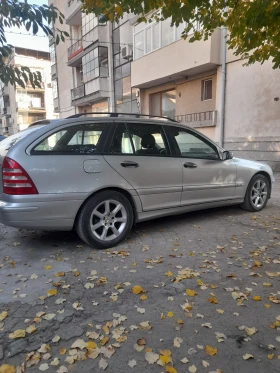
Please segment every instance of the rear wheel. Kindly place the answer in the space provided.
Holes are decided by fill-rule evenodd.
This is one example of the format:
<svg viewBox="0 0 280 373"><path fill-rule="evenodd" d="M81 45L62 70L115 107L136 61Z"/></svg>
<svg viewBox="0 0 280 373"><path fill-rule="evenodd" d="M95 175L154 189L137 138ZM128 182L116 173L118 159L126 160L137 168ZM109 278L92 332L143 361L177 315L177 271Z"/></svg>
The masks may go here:
<svg viewBox="0 0 280 373"><path fill-rule="evenodd" d="M261 174L256 174L251 180L248 186L243 204L241 206L243 209L254 212L255 211L259 211L263 209L266 205L268 201L268 198L270 194L270 185L268 180L265 176Z"/></svg>
<svg viewBox="0 0 280 373"><path fill-rule="evenodd" d="M100 192L89 199L82 208L77 219L76 228L78 234L83 241L99 249L103 249L115 246L127 236L131 229L133 222L133 209L128 199L122 194L117 191L109 191Z"/></svg>

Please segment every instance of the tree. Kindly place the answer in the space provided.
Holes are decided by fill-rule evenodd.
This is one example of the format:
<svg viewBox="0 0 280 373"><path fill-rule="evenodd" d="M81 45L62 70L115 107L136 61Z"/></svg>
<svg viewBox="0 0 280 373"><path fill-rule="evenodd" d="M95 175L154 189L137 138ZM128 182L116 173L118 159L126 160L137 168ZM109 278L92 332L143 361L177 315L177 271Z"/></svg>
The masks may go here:
<svg viewBox="0 0 280 373"><path fill-rule="evenodd" d="M41 86L41 80L42 78L40 72L33 72L27 67L18 67L11 64L11 57L13 49L11 45L7 43L5 35L5 29L16 26L20 28L24 27L27 32L31 30L34 35L36 35L40 29L48 36L55 36L51 27L55 22L57 18L62 25L64 16L56 7L44 5L41 6L28 4L27 0L22 1L14 0L1 0L0 5L0 80L5 84L18 84L24 88L26 83L29 81L33 88ZM61 41L65 41L65 37L69 37L69 33L56 29L55 35L57 44Z"/></svg>
<svg viewBox="0 0 280 373"><path fill-rule="evenodd" d="M228 47L234 50L234 54L246 59L246 64L252 64L256 62L262 63L272 57L274 70L280 67L280 0L138 0L81 0L83 4L83 10L86 12L93 12L98 16L103 15L105 20L114 21L118 22L124 13L133 13L139 15L139 22L148 22L152 19L161 20L167 19L171 16L171 24L177 26L184 21L187 21L187 26L182 35L183 38L187 39L191 42L198 40L207 40L217 27L227 27L228 32L227 39ZM196 30L194 26L198 21L201 26L200 30ZM188 37L189 32L193 35Z"/></svg>

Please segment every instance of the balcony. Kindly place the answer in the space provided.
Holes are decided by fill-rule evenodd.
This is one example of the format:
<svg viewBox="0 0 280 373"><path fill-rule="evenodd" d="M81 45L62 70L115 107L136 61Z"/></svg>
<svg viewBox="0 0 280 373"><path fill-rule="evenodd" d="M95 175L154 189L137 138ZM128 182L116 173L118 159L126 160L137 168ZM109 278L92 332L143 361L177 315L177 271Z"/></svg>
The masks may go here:
<svg viewBox="0 0 280 373"><path fill-rule="evenodd" d="M65 7L65 23L69 25L74 26L81 25L81 2L78 0L67 0L67 4Z"/></svg>
<svg viewBox="0 0 280 373"><path fill-rule="evenodd" d="M69 47L68 50L68 66L79 66L81 63L82 54L83 50L82 39L80 39Z"/></svg>
<svg viewBox="0 0 280 373"><path fill-rule="evenodd" d="M84 84L81 85L73 89L71 89L71 97L72 101L79 99L83 97L84 97L85 93L85 88Z"/></svg>
<svg viewBox="0 0 280 373"><path fill-rule="evenodd" d="M210 127L216 126L217 115L217 111L208 111L204 112L194 113L189 114L179 115L175 116L175 120L183 124L187 124L189 126L193 128Z"/></svg>
<svg viewBox="0 0 280 373"><path fill-rule="evenodd" d="M147 54L131 63L131 87L146 88L176 80L185 79L190 76L216 68L220 63L220 54L221 34L220 30L216 30L211 37L207 40L198 41L191 43L182 39Z"/></svg>

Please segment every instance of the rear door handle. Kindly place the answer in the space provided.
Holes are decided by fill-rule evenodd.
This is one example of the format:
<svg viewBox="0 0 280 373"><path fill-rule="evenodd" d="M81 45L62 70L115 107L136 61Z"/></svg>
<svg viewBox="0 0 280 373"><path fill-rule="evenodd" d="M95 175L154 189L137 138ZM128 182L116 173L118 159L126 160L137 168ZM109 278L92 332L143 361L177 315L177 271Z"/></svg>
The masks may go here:
<svg viewBox="0 0 280 373"><path fill-rule="evenodd" d="M135 162L131 161L123 161L122 163L121 161L121 166L124 167L132 167L136 168L139 167L139 164Z"/></svg>
<svg viewBox="0 0 280 373"><path fill-rule="evenodd" d="M184 167L187 168L197 168L197 165L194 163L190 162L186 162L185 164L184 162Z"/></svg>

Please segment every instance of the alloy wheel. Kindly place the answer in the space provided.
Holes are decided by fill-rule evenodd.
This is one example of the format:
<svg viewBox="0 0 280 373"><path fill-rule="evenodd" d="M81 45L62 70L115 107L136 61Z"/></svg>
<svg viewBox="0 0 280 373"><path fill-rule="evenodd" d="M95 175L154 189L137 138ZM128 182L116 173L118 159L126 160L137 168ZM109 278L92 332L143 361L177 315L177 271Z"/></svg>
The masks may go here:
<svg viewBox="0 0 280 373"><path fill-rule="evenodd" d="M256 181L252 188L251 193L251 200L253 205L257 208L261 208L265 203L267 198L267 194L268 190L267 185L265 181L261 179L260 179Z"/></svg>
<svg viewBox="0 0 280 373"><path fill-rule="evenodd" d="M98 205L93 211L90 218L90 225L92 233L101 241L109 241L114 239L118 237L122 233L125 228L127 224L127 213L125 207L119 201L113 200L105 200Z"/></svg>

